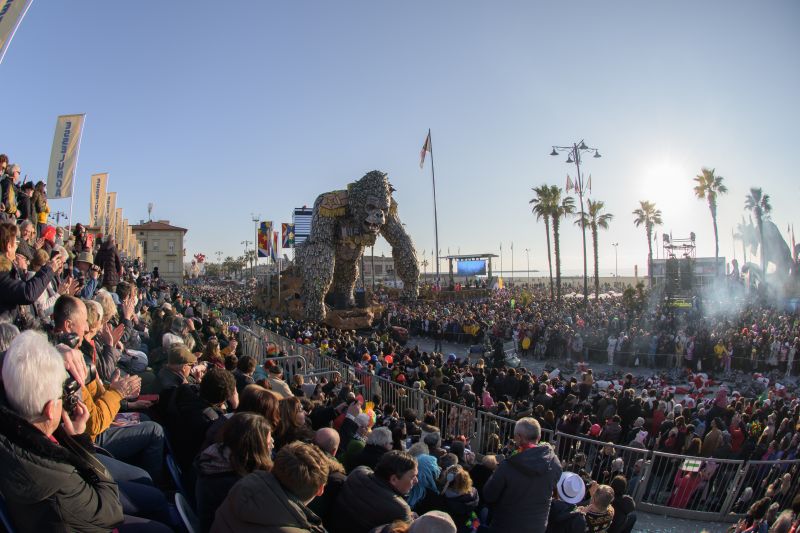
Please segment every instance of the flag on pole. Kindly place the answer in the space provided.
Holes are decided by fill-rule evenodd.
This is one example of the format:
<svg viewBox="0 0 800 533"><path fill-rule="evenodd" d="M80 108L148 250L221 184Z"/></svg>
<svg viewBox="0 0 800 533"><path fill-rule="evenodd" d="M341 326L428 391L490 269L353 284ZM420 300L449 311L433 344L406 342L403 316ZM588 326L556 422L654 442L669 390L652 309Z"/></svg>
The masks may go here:
<svg viewBox="0 0 800 533"><path fill-rule="evenodd" d="M90 179L90 207L89 226L97 226L103 224L105 214L106 200L106 189L108 177L107 173L92 175Z"/></svg>
<svg viewBox="0 0 800 533"><path fill-rule="evenodd" d="M431 142L430 129L427 135L423 146L420 153L420 168L423 168L426 155L426 152L431 152Z"/></svg>
<svg viewBox="0 0 800 533"><path fill-rule="evenodd" d="M277 262L279 256L278 239L278 231L273 231L270 252L270 257L273 262Z"/></svg>
<svg viewBox="0 0 800 533"><path fill-rule="evenodd" d="M270 257L272 226L272 221L261 221L258 230L258 257Z"/></svg>
<svg viewBox="0 0 800 533"><path fill-rule="evenodd" d="M282 223L282 248L293 248L295 243L294 241L295 237L294 223Z"/></svg>
<svg viewBox="0 0 800 533"><path fill-rule="evenodd" d="M33 0L5 0L0 2L0 61L1 63L13 37Z"/></svg>
<svg viewBox="0 0 800 533"><path fill-rule="evenodd" d="M74 179L80 145L81 136L85 114L59 116L57 120L51 154L47 185L47 195L49 199L68 198L72 196Z"/></svg>
<svg viewBox="0 0 800 533"><path fill-rule="evenodd" d="M574 186L572 181L569 175L567 173L566 184L566 193L570 193ZM577 187L575 187L576 189L577 191Z"/></svg>
<svg viewBox="0 0 800 533"><path fill-rule="evenodd" d="M115 226L116 192L109 192L106 196L106 205L104 225L103 235L105 236L113 234Z"/></svg>

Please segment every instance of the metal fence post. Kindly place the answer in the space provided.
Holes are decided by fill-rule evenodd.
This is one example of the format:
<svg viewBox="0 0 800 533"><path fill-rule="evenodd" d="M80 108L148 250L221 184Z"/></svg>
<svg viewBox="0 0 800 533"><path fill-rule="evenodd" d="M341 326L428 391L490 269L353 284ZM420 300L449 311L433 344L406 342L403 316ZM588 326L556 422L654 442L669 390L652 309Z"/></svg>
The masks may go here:
<svg viewBox="0 0 800 533"><path fill-rule="evenodd" d="M637 507L639 507L642 502L650 477L654 461L652 455L650 459L646 459L643 463L641 475L636 488L635 492L631 495Z"/></svg>
<svg viewBox="0 0 800 533"><path fill-rule="evenodd" d="M720 518L722 518L729 514L731 509L734 505L737 494L738 494L745 477L745 474L748 468L748 464L744 462L738 470L720 510Z"/></svg>

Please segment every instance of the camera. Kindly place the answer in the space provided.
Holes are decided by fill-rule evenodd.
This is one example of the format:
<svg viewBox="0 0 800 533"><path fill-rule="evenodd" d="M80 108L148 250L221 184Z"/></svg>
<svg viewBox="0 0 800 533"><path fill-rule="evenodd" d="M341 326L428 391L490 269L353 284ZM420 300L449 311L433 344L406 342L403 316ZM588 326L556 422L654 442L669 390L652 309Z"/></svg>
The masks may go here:
<svg viewBox="0 0 800 533"><path fill-rule="evenodd" d="M71 416L73 415L78 404L81 399L81 386L72 375L69 374L63 385L63 409Z"/></svg>
<svg viewBox="0 0 800 533"><path fill-rule="evenodd" d="M63 408L72 416L76 407L81 398L81 386L70 373L63 385ZM56 335L55 340L56 344L62 344L67 346L72 349L76 349L80 341L80 337L76 333L64 332ZM87 375L86 382L89 383L93 381L97 378L97 370L94 364L89 360L85 360L87 368Z"/></svg>

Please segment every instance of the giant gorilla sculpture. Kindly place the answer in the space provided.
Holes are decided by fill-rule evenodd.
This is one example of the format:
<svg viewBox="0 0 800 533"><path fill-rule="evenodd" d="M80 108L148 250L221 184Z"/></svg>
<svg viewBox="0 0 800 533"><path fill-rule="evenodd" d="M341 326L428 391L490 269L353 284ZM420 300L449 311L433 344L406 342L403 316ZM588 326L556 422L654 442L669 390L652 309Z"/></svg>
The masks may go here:
<svg viewBox="0 0 800 533"><path fill-rule="evenodd" d="M303 279L303 298L306 318L321 321L326 317L324 299L330 291L336 300L344 301L351 306L353 302L353 293L359 270L359 263L366 246L374 245L378 234L382 235L392 247L392 254L397 275L404 283L403 296L413 299L418 296L419 272L415 249L397 214L397 205L391 195L393 191L384 172L371 171L357 181L349 184L347 189L321 194L314 203L310 236L296 249L297 263Z"/></svg>

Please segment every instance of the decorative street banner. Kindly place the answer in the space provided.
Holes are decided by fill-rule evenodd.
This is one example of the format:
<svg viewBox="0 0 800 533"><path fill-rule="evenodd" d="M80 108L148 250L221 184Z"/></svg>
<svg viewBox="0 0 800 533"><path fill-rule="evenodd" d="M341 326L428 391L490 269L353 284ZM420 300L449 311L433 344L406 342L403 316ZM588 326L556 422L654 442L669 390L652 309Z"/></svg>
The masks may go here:
<svg viewBox="0 0 800 533"><path fill-rule="evenodd" d="M103 234L105 236L113 234L115 226L116 194L116 192L108 192L106 198L106 205L104 229Z"/></svg>
<svg viewBox="0 0 800 533"><path fill-rule="evenodd" d="M116 208L114 233L113 233L116 243L120 243L122 241L123 221L123 208Z"/></svg>
<svg viewBox="0 0 800 533"><path fill-rule="evenodd" d="M0 61L1 63L13 37L33 0L0 0Z"/></svg>
<svg viewBox="0 0 800 533"><path fill-rule="evenodd" d="M49 199L68 198L72 196L73 192L74 177L79 153L81 136L85 114L67 115L59 116L57 120L51 154L47 185L47 195Z"/></svg>
<svg viewBox="0 0 800 533"><path fill-rule="evenodd" d="M122 222L123 231L122 232L122 243L120 243L120 249L126 251L126 254L129 247L130 237L130 229L128 219L124 218Z"/></svg>
<svg viewBox="0 0 800 533"><path fill-rule="evenodd" d="M258 235L258 257L270 257L271 240L272 230L272 221L262 221L259 226Z"/></svg>
<svg viewBox="0 0 800 533"><path fill-rule="evenodd" d="M273 262L277 262L279 255L278 240L279 236L277 231L274 231L273 234L272 245L270 251L270 257Z"/></svg>
<svg viewBox="0 0 800 533"><path fill-rule="evenodd" d="M282 248L293 248L294 246L295 232L293 223L282 223Z"/></svg>
<svg viewBox="0 0 800 533"><path fill-rule="evenodd" d="M108 177L107 173L92 175L90 179L90 203L89 226L98 226L104 223L106 201L106 189Z"/></svg>

